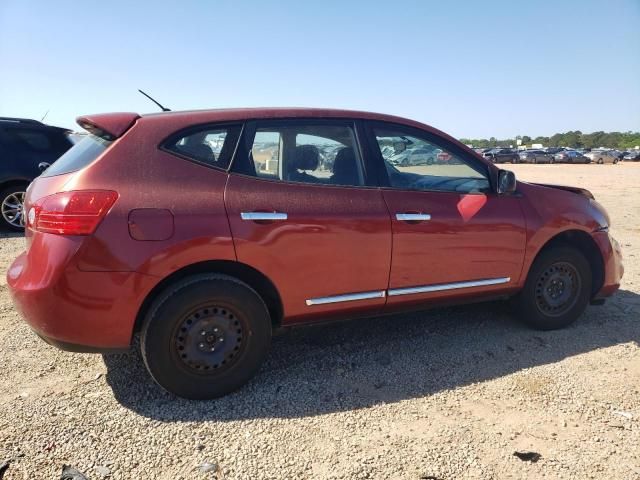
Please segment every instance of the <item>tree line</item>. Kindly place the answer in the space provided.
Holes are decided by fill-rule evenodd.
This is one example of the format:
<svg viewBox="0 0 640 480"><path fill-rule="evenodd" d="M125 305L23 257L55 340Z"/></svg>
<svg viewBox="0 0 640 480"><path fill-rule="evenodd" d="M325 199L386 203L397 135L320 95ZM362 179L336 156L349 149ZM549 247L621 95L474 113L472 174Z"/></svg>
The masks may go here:
<svg viewBox="0 0 640 480"><path fill-rule="evenodd" d="M532 137L524 135L506 139L497 139L494 137L487 139L475 139L461 138L460 141L465 144L478 148L502 147L517 146L517 140L521 140L522 145L541 144L546 147L561 147L584 148L589 149L601 147L619 149L629 149L640 145L640 132L606 132L600 131L586 134L579 131L571 131L564 133L557 133L549 137L545 136Z"/></svg>

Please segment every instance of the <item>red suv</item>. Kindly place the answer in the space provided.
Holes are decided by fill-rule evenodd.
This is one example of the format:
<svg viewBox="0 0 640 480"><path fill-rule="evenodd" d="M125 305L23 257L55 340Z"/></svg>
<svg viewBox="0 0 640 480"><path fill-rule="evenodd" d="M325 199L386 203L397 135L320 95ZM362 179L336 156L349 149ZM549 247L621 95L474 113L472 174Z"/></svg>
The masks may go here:
<svg viewBox="0 0 640 480"><path fill-rule="evenodd" d="M139 331L143 358L153 378L168 391L189 398L213 398L239 388L256 373L268 352L272 331L277 327L416 309L429 305L506 298L515 298L519 318L537 329L555 329L572 323L590 302L599 303L618 289L623 271L619 246L608 234L609 217L588 191L577 188L517 183L512 172L504 171L444 133L414 121L380 114L320 109L237 109L152 114L118 113L80 117L77 122L90 133L31 184L25 199L27 250L16 259L6 275L16 306L34 330L47 342L72 351L100 351L127 348ZM396 166L388 159L406 148L438 149L450 155L446 163Z"/></svg>

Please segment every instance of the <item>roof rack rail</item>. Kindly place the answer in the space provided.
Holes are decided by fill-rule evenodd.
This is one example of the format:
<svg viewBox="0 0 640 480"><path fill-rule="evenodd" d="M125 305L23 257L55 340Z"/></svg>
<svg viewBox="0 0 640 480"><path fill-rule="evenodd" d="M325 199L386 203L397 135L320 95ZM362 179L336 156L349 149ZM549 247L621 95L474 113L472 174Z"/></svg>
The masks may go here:
<svg viewBox="0 0 640 480"><path fill-rule="evenodd" d="M20 118L8 117L0 117L0 121L8 122L13 123L19 123L30 124L43 125L43 123L39 121L31 119Z"/></svg>

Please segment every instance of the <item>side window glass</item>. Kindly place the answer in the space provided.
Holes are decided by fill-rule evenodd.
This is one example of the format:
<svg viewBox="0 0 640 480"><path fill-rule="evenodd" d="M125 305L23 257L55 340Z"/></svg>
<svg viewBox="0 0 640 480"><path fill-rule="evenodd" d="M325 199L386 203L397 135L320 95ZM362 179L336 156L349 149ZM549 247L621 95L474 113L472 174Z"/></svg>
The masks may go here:
<svg viewBox="0 0 640 480"><path fill-rule="evenodd" d="M43 152L50 150L52 146L49 138L46 133L37 130L21 129L7 129L7 133L17 142L33 151Z"/></svg>
<svg viewBox="0 0 640 480"><path fill-rule="evenodd" d="M166 149L172 151L195 161L206 165L223 169L227 168L231 160L240 132L240 126L230 126L226 127L210 127L187 131L184 136L170 140L165 146Z"/></svg>
<svg viewBox="0 0 640 480"><path fill-rule="evenodd" d="M311 125L305 122L298 125L293 124L274 127L258 127L251 147L250 156L256 176L276 180L330 185L351 186L359 186L364 184L364 178L353 127L341 125Z"/></svg>
<svg viewBox="0 0 640 480"><path fill-rule="evenodd" d="M484 169L466 162L464 159L432 141L405 134L401 131L378 129L374 129L374 134L381 152L392 188L411 190L440 191L467 193L489 191L490 185Z"/></svg>

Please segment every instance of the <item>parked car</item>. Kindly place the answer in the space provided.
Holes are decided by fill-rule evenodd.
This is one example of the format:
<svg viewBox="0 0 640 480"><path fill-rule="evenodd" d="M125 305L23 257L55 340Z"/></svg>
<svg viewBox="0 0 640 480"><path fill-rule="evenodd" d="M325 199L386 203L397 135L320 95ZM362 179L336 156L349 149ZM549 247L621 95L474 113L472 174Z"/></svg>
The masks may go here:
<svg viewBox="0 0 640 480"><path fill-rule="evenodd" d="M544 150L547 154L552 155L568 150L566 147L549 147Z"/></svg>
<svg viewBox="0 0 640 480"><path fill-rule="evenodd" d="M614 164L618 163L619 159L612 151L608 150L592 150L589 152L585 153L585 156L589 158L593 163L602 164L611 163L609 164Z"/></svg>
<svg viewBox="0 0 640 480"><path fill-rule="evenodd" d="M30 182L41 173L41 170L53 162L73 145L68 135L70 131L66 129L50 126L34 120L17 118L0 117L0 157L3 161L0 165L0 206L1 214L0 225L11 230L24 230L23 202L26 189Z"/></svg>
<svg viewBox="0 0 640 480"><path fill-rule="evenodd" d="M554 158L556 162L561 163L591 163L591 159L588 157L574 150L566 150L555 154Z"/></svg>
<svg viewBox="0 0 640 480"><path fill-rule="evenodd" d="M534 163L532 164L541 163L553 163L554 159L553 156L546 153L542 150L527 150L519 152L519 161L522 163Z"/></svg>
<svg viewBox="0 0 640 480"><path fill-rule="evenodd" d="M380 114L324 109L222 109L206 111L170 112L141 116L132 112L81 116L77 123L91 134L67 152L28 187L25 204L28 215L26 250L13 263L7 273L8 286L16 306L33 329L48 343L76 352L127 349L138 332L143 360L153 379L171 393L194 399L212 398L234 391L255 375L267 354L274 329L329 320L391 313L441 304L512 298L521 319L533 328L546 330L564 327L577 319L589 303L600 303L618 289L623 272L620 249L609 233L609 217L585 189L517 182L513 172L502 170L446 134L418 122ZM379 147L404 140L447 152L452 157L447 164L426 166L420 171L390 163ZM319 144L340 143L330 174L319 168ZM271 144L279 147L270 158L274 168L260 169L252 151ZM210 138L225 139L217 156L208 144Z"/></svg>
<svg viewBox="0 0 640 480"><path fill-rule="evenodd" d="M488 151L484 153L484 157L494 163L517 163L519 159L517 151L513 149L507 148L497 148Z"/></svg>
<svg viewBox="0 0 640 480"><path fill-rule="evenodd" d="M640 150L633 150L626 155L624 156L624 160L629 161L640 161Z"/></svg>
<svg viewBox="0 0 640 480"><path fill-rule="evenodd" d="M437 153L434 149L419 148L414 149L409 149L401 153L394 155L391 159L393 164L405 166L428 165L435 163L437 159Z"/></svg>

